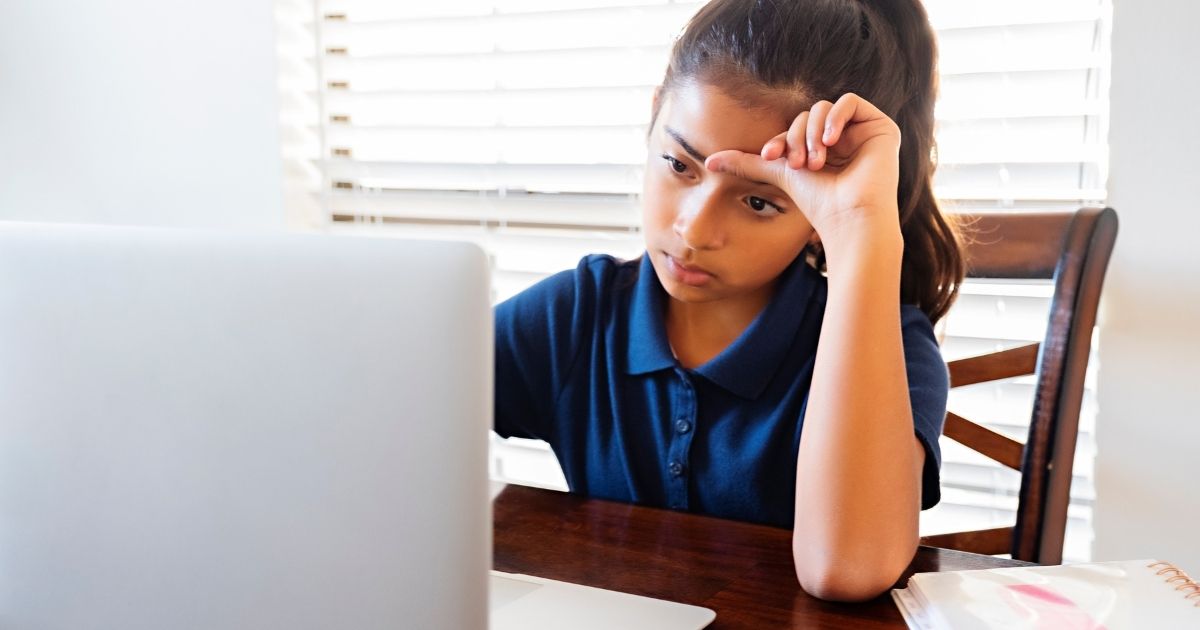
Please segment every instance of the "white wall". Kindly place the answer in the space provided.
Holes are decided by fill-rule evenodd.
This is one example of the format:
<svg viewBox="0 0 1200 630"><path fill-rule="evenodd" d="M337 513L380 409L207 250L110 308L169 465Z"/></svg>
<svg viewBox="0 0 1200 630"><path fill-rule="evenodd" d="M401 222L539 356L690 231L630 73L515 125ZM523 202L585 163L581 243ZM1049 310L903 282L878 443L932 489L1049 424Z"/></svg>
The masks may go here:
<svg viewBox="0 0 1200 630"><path fill-rule="evenodd" d="M123 0L114 3L85 0L6 0L0 3L0 220L65 221L179 226L283 228L283 211L272 3L231 0Z"/></svg>
<svg viewBox="0 0 1200 630"><path fill-rule="evenodd" d="M1115 0L1113 48L1110 203L1119 212L1121 224L1101 314L1097 433L1095 537L1094 558L1100 560L1157 557L1176 562L1195 575L1200 572L1200 204L1200 125L1197 121L1200 93L1196 64L1200 63L1200 5L1192 0L1163 0L1152 3Z"/></svg>

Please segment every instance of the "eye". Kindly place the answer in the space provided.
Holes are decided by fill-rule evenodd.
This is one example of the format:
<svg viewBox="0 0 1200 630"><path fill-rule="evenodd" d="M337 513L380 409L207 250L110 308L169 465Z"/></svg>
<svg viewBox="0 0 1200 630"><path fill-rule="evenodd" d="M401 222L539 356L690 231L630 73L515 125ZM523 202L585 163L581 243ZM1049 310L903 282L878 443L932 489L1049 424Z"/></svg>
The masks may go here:
<svg viewBox="0 0 1200 630"><path fill-rule="evenodd" d="M666 160L672 170L681 174L687 172L688 166L683 162L667 154L663 154L661 157Z"/></svg>
<svg viewBox="0 0 1200 630"><path fill-rule="evenodd" d="M750 196L746 198L746 204L760 216L772 216L783 213L782 209L777 205L763 198L755 196Z"/></svg>

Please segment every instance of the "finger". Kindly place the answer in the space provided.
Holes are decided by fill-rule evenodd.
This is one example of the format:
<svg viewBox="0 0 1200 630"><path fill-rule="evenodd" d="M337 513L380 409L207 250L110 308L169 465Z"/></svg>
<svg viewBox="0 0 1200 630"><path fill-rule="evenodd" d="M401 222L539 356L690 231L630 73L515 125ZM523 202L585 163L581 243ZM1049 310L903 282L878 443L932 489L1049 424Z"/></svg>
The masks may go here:
<svg viewBox="0 0 1200 630"><path fill-rule="evenodd" d="M760 155L742 152L734 149L715 152L710 155L705 162L705 166L709 171L730 174L744 179L778 186L781 179L783 166L777 162L764 160Z"/></svg>
<svg viewBox="0 0 1200 630"><path fill-rule="evenodd" d="M831 109L826 119L823 134L823 144L830 146L837 144L841 139L843 131L852 123L859 123L886 117L881 111L868 101L853 93L847 93L838 99Z"/></svg>
<svg viewBox="0 0 1200 630"><path fill-rule="evenodd" d="M788 153L788 164L791 168L798 169L803 167L807 158L807 152L804 137L807 127L807 121L810 113L806 111L800 114L793 122L788 131L786 136Z"/></svg>
<svg viewBox="0 0 1200 630"><path fill-rule="evenodd" d="M815 103L809 111L809 117L807 125L805 141L809 152L808 166L809 170L819 170L824 164L827 153L826 148L822 141L822 133L828 114L832 108L833 104L825 99Z"/></svg>
<svg viewBox="0 0 1200 630"><path fill-rule="evenodd" d="M760 155L764 160L771 161L781 158L786 150L786 138L787 132L785 131L775 136L769 140L764 145Z"/></svg>

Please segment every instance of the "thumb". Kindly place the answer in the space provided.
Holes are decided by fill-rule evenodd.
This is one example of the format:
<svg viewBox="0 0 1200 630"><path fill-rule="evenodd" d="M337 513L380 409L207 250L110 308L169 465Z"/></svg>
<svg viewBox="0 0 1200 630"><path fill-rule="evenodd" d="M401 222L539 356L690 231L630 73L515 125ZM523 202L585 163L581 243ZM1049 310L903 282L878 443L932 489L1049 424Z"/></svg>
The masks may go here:
<svg viewBox="0 0 1200 630"><path fill-rule="evenodd" d="M756 154L747 153L734 149L717 152L709 156L705 162L705 166L709 171L729 174L749 180L767 183L782 187L785 166L783 158L773 161L766 161Z"/></svg>

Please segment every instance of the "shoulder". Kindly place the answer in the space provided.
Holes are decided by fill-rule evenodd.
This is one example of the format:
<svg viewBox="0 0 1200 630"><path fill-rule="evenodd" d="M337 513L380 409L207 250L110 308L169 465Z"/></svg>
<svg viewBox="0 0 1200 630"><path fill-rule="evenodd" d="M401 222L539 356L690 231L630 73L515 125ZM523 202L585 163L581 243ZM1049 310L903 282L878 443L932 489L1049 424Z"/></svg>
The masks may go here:
<svg viewBox="0 0 1200 630"><path fill-rule="evenodd" d="M909 304L901 304L901 323L903 340L906 352L913 350L920 350L927 355L931 353L941 362L940 346L932 323L928 316L917 306Z"/></svg>
<svg viewBox="0 0 1200 630"><path fill-rule="evenodd" d="M901 306L901 319L903 344L911 385L923 383L937 390L948 389L948 372L941 352L940 345L929 317L915 305L905 304Z"/></svg>
<svg viewBox="0 0 1200 630"><path fill-rule="evenodd" d="M905 337L914 336L926 341L930 341L937 345L937 341L933 325L927 314L914 304L901 304L901 324Z"/></svg>
<svg viewBox="0 0 1200 630"><path fill-rule="evenodd" d="M530 325L540 326L560 324L587 319L586 314L607 302L606 298L633 285L638 271L638 259L624 261L605 254L592 254L582 258L574 269L563 270L538 282L496 306L497 321L512 319Z"/></svg>
<svg viewBox="0 0 1200 630"><path fill-rule="evenodd" d="M591 286L599 293L606 293L612 291L621 291L632 287L637 278L640 266L640 258L628 260L622 260L606 254L592 254L581 259L574 273L577 281Z"/></svg>
<svg viewBox="0 0 1200 630"><path fill-rule="evenodd" d="M529 417L549 418L550 410L542 409L535 415L527 409L513 410L515 392L526 392L531 400L554 400L555 395L546 396L546 392L559 392L574 372L573 367L593 346L592 339L618 311L620 301L612 298L620 290L613 288L626 283L631 269L636 274L636 261L624 262L607 255L591 255L583 258L574 269L564 270L540 281L496 306L494 313L497 413L497 425L514 435L513 423L527 422ZM549 428L522 429L520 434L546 436Z"/></svg>

